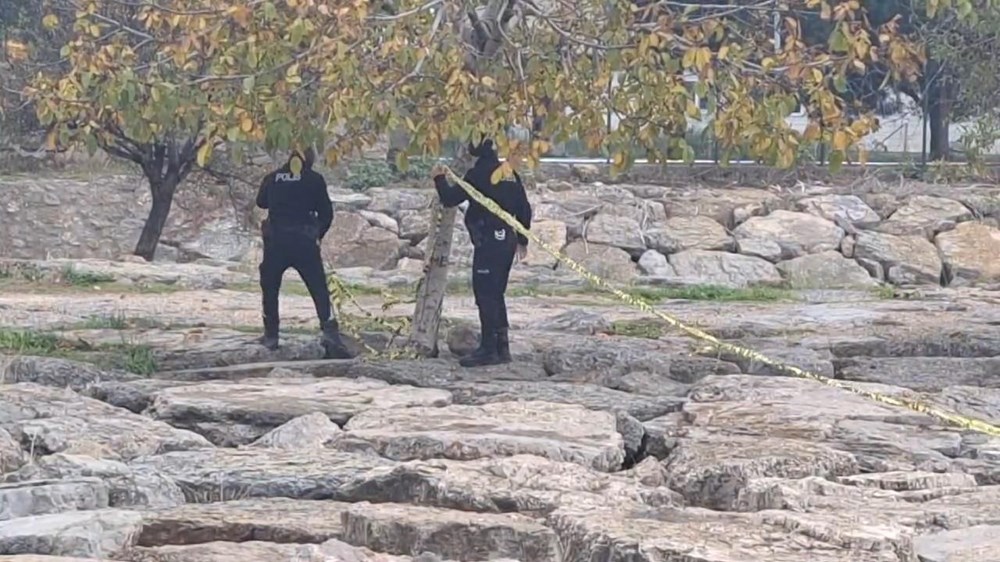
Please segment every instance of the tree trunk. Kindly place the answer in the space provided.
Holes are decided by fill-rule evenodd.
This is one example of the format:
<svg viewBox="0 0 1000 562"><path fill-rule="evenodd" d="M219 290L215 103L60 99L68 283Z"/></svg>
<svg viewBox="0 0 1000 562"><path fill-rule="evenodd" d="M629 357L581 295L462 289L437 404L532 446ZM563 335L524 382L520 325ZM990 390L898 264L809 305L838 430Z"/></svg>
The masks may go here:
<svg viewBox="0 0 1000 562"><path fill-rule="evenodd" d="M429 253L425 263L424 274L417 289L416 302L412 323L409 345L417 353L425 357L437 357L439 353L438 340L443 301L448 288L448 267L451 254L457 207L445 208L436 199L433 204L433 216L429 236ZM471 160L467 152L467 146L463 146L459 157L452 162L453 170L461 175Z"/></svg>
<svg viewBox="0 0 1000 562"><path fill-rule="evenodd" d="M929 65L933 72L930 86L927 93L927 102L929 133L929 159L933 161L950 160L950 133L949 129L952 100L951 91L951 81L946 69L942 68L939 62Z"/></svg>
<svg viewBox="0 0 1000 562"><path fill-rule="evenodd" d="M148 261L153 261L158 244L171 209L173 197L177 187L180 182L176 174L169 173L163 178L147 178L150 183L150 188L152 196L152 205L138 242L133 253Z"/></svg>

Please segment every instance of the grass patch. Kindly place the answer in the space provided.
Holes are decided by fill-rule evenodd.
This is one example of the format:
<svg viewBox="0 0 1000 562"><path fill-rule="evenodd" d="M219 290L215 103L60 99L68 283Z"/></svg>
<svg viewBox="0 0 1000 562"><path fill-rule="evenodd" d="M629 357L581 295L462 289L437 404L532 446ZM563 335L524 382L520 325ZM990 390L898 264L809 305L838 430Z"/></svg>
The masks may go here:
<svg viewBox="0 0 1000 562"><path fill-rule="evenodd" d="M762 286L743 288L732 288L710 285L693 286L672 288L645 287L629 289L627 292L651 302L657 302L667 300L685 300L731 302L772 302L792 299L792 293L786 289Z"/></svg>
<svg viewBox="0 0 1000 562"><path fill-rule="evenodd" d="M871 289L871 294L878 299L889 300L896 297L896 288L889 284L882 284Z"/></svg>
<svg viewBox="0 0 1000 562"><path fill-rule="evenodd" d="M94 272L79 271L71 266L67 266L62 272L61 277L62 281L67 284L76 287L91 287L95 285L114 283L116 279L112 275Z"/></svg>
<svg viewBox="0 0 1000 562"><path fill-rule="evenodd" d="M709 285L670 288L650 287L633 287L622 289L627 293L652 303L668 300L718 301L723 302L774 302L793 298L792 293L786 289L762 286L745 288L731 288ZM618 299L612 293L592 286L582 287L544 287L519 285L508 289L507 296L514 297L573 296L580 295L599 295L614 299Z"/></svg>
<svg viewBox="0 0 1000 562"><path fill-rule="evenodd" d="M153 350L148 346L129 343L102 345L101 350L107 352L103 360L97 363L103 366L124 370L141 376L150 376L156 373L158 368Z"/></svg>
<svg viewBox="0 0 1000 562"><path fill-rule="evenodd" d="M612 335L651 339L658 339L665 334L666 328L661 321L652 319L639 319L635 320L628 320L616 321L612 323L610 333Z"/></svg>
<svg viewBox="0 0 1000 562"><path fill-rule="evenodd" d="M48 356L60 352L60 340L56 335L29 330L0 328L0 351L11 354L34 355Z"/></svg>
<svg viewBox="0 0 1000 562"><path fill-rule="evenodd" d="M12 355L23 355L49 357L91 362L101 367L125 370L139 375L148 376L156 372L157 368L154 352L150 347L126 342L119 344L104 344L91 348L84 349L60 337L56 334L32 330L0 328L0 351Z"/></svg>

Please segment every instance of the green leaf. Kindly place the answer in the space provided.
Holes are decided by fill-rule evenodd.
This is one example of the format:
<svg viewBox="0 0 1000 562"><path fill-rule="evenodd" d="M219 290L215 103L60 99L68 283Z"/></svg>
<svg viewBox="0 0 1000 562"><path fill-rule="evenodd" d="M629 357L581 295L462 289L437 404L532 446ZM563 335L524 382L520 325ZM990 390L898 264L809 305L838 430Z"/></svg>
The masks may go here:
<svg viewBox="0 0 1000 562"><path fill-rule="evenodd" d="M844 161L844 154L840 151L831 151L829 158L829 167L830 171L834 173L838 173L842 168Z"/></svg>

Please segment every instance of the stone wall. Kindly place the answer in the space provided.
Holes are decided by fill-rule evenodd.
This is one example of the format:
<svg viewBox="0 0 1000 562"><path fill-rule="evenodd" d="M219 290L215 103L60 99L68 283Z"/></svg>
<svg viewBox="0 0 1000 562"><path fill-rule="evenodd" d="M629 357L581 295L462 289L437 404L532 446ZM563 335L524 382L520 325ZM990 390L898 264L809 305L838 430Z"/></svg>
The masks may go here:
<svg viewBox="0 0 1000 562"><path fill-rule="evenodd" d="M910 184L888 187L883 183L848 188L801 184L795 188L680 187L648 184L609 184L552 179L538 183L529 194L534 206L534 232L599 275L616 281L658 284L710 284L737 287L767 284L830 288L867 287L878 283L956 285L1000 280L1000 196L994 187L970 186L965 188ZM148 195L142 183L122 177L101 179L102 186L69 180L0 180L0 194L5 202L0 219L0 256L36 259L50 257L115 258L131 250L146 213ZM323 254L338 270L417 278L427 244L432 189L389 187L358 193L331 187L337 212L334 225L324 244ZM179 197L168 227L161 260L193 261L203 258L252 264L259 258L259 245L243 204L190 188ZM517 275L561 279L574 277L541 249L533 246ZM471 260L472 248L467 232L459 223L452 257L460 273ZM593 171L575 170L578 181ZM102 193L100 201L87 196Z"/></svg>

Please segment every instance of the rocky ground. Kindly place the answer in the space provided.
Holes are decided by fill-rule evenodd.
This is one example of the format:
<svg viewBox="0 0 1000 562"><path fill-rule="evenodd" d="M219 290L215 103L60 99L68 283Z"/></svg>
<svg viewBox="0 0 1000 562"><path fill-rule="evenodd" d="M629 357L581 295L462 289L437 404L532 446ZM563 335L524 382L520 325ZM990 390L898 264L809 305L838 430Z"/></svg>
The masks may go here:
<svg viewBox="0 0 1000 562"><path fill-rule="evenodd" d="M691 339L590 292L515 292L510 299L515 363L478 370L459 369L454 358L475 345L473 300L464 292L448 298L441 359L321 361L309 299L291 285L282 300L284 347L273 354L254 344L259 298L234 271L206 265L75 264L6 264L20 275L0 283L0 347L6 349L0 375L0 560L21 562L107 560L174 562L515 560L525 562L1000 561L1000 440L943 426L931 418L808 381L785 377L737 358L700 355ZM995 291L941 287L906 293L888 291L728 292L706 288L654 294L659 308L717 335L820 373L890 395L919 395L954 411L1000 424L1000 312ZM350 317L373 348L386 338ZM360 305L375 312L380 298L358 289ZM94 271L119 272L114 283Z"/></svg>

